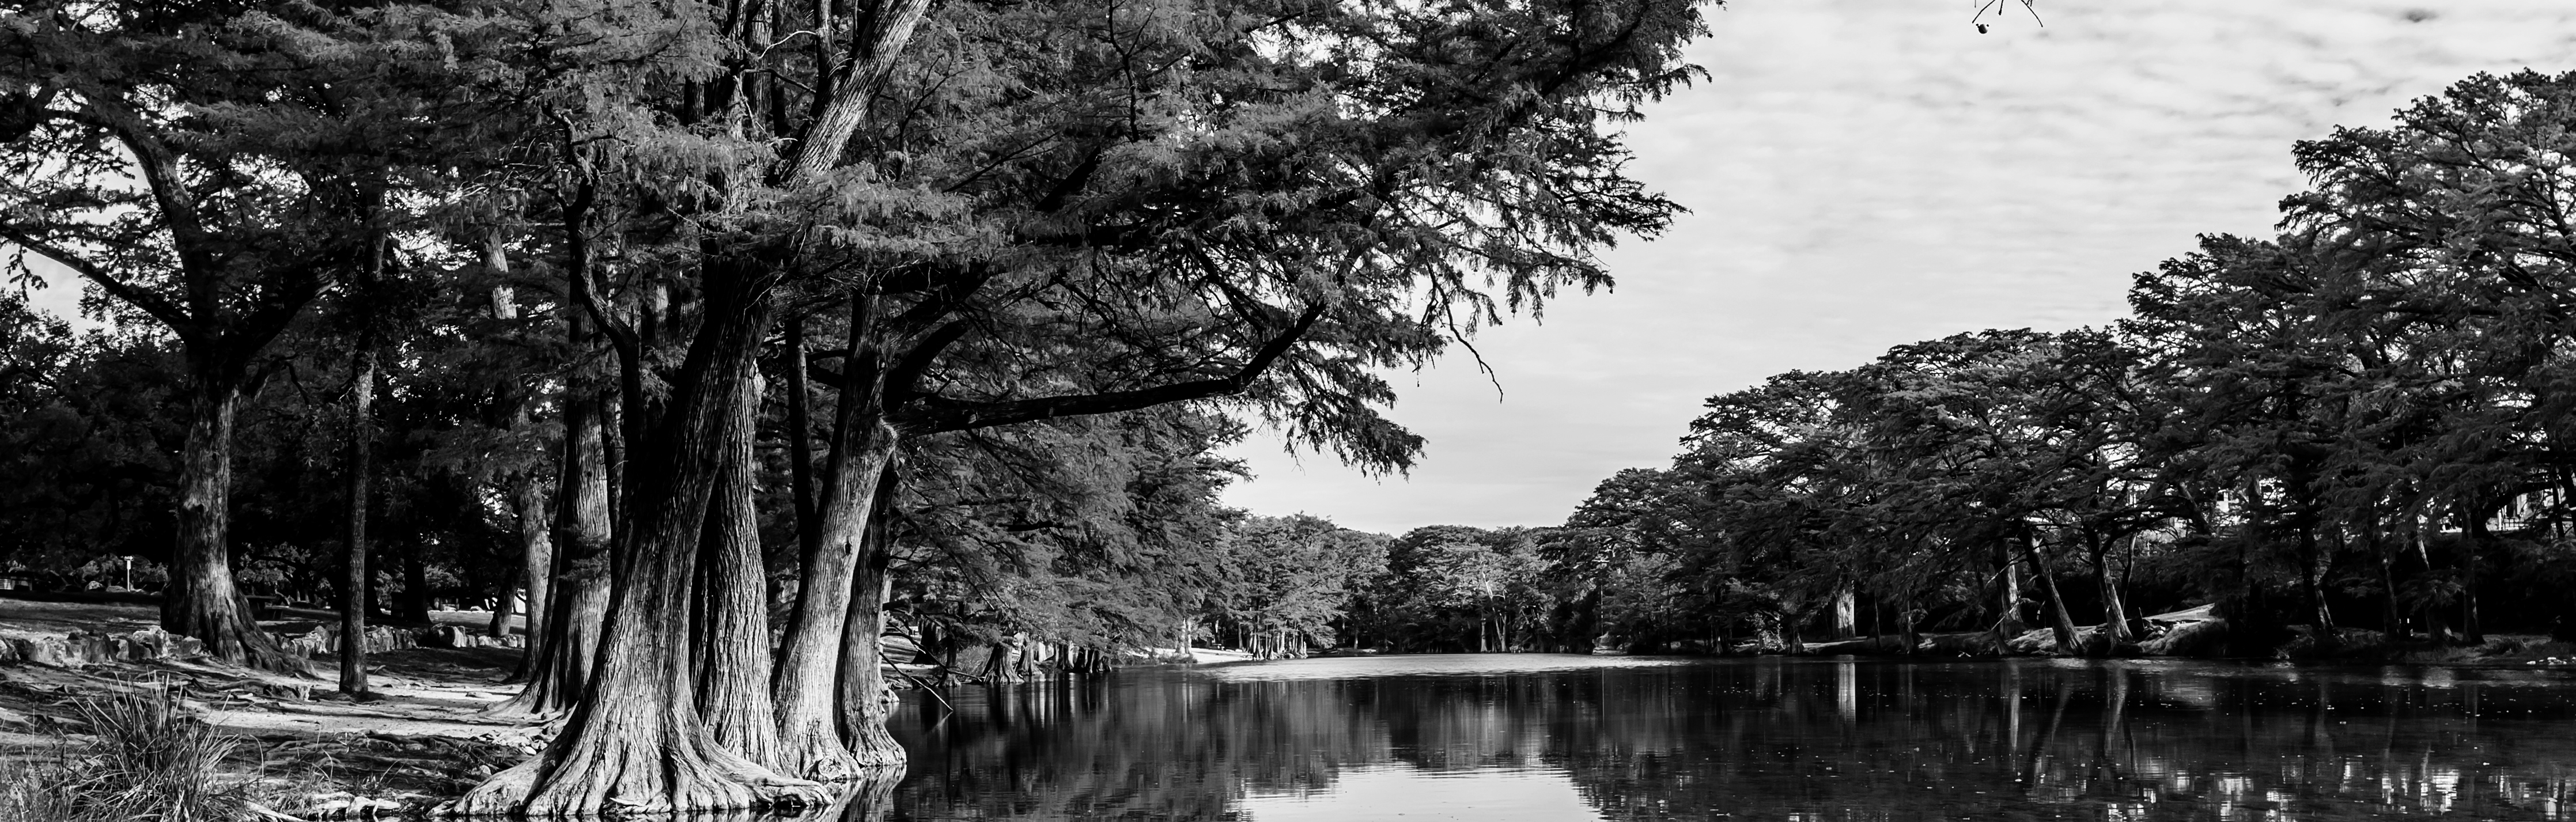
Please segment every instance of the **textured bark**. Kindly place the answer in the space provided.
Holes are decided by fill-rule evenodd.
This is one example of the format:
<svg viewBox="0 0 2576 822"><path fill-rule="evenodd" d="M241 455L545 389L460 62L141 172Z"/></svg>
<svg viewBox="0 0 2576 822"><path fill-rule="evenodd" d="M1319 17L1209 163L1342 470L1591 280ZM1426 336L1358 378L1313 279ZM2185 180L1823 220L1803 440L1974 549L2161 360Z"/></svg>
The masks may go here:
<svg viewBox="0 0 2576 822"><path fill-rule="evenodd" d="M340 602L342 614L338 680L339 690L354 697L368 694L365 642L370 575L367 562L368 543L367 528L370 507L373 431L373 390L378 362L364 344L357 355L351 388L351 428L348 444L348 528Z"/></svg>
<svg viewBox="0 0 2576 822"><path fill-rule="evenodd" d="M231 568L228 533L232 443L237 390L201 377L191 400L185 441L183 447L174 562L162 612L163 629L200 640L211 654L225 661L283 673L306 674L303 665L282 649L252 621L249 603L237 586Z"/></svg>
<svg viewBox="0 0 2576 822"><path fill-rule="evenodd" d="M782 755L791 772L814 779L837 780L857 777L863 768L903 762L903 751L884 736L884 745L856 751L844 743L836 703L847 627L862 567L882 560L869 556L865 536L882 478L890 467L896 438L893 430L871 416L845 448L837 444L834 451L847 453L827 470L831 487L823 507L823 550L803 570L803 584L771 686L779 720ZM869 734L863 737L873 743L881 737Z"/></svg>
<svg viewBox="0 0 2576 822"><path fill-rule="evenodd" d="M543 631L532 633L519 678L528 683L518 696L495 710L505 714L550 714L571 709L585 689L596 653L598 633L608 605L607 565L610 534L610 489L604 447L605 424L598 399L572 394L564 398L564 437L560 454L554 528L561 545L551 564L553 583Z"/></svg>
<svg viewBox="0 0 2576 822"><path fill-rule="evenodd" d="M464 815L586 816L609 812L635 814L755 808L783 801L817 805L827 798L817 784L782 776L719 745L697 711L695 673L685 641L690 610L685 599L701 545L737 391L753 377L753 357L768 327L769 275L737 269L708 271L705 314L682 368L667 413L651 429L652 439L636 449L647 461L630 477L629 546L616 552L609 613L595 675L559 735L541 754L492 778L453 804L449 812Z"/></svg>
<svg viewBox="0 0 2576 822"><path fill-rule="evenodd" d="M779 767L776 718L768 692L768 677L772 664L766 608L765 569L754 501L756 465L753 438L759 392L754 381L745 381L733 399L731 418L721 435L725 440L702 538L693 619L698 711L719 744L765 767Z"/></svg>
<svg viewBox="0 0 2576 822"><path fill-rule="evenodd" d="M872 296L863 295L852 300L851 347L839 393L822 497L818 502L819 549L803 562L799 595L772 680L773 697L778 713L783 760L794 774L825 780L853 779L862 767L902 761L900 747L854 751L844 744L836 702L844 641L858 569L866 562L866 531L899 438L884 414L879 349L859 344L872 338L878 304Z"/></svg>
<svg viewBox="0 0 2576 822"><path fill-rule="evenodd" d="M841 738L860 761L872 765L902 764L903 752L886 727L893 708L892 693L884 679L881 640L884 627L884 607L890 592L891 510L898 481L891 463L878 485L853 582L838 674Z"/></svg>

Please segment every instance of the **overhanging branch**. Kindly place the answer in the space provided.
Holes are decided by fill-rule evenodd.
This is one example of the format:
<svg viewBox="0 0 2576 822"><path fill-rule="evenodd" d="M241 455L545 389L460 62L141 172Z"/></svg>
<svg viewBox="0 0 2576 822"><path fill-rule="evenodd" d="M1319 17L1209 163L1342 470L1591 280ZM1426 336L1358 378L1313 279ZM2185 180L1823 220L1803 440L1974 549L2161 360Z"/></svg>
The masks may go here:
<svg viewBox="0 0 2576 822"><path fill-rule="evenodd" d="M1241 368L1227 376L1132 390L998 402L973 402L927 394L919 400L919 410L904 415L906 425L924 433L966 430L1055 418L1119 412L1196 399L1235 394L1246 389L1277 360L1286 354L1320 319L1327 305L1320 301L1309 306L1292 325L1267 342Z"/></svg>

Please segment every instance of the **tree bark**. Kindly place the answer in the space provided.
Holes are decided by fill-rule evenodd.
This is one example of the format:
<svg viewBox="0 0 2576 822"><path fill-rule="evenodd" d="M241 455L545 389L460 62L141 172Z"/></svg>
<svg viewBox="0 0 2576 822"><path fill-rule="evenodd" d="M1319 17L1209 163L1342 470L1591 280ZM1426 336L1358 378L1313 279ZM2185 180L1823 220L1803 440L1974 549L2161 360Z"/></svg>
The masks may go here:
<svg viewBox="0 0 2576 822"><path fill-rule="evenodd" d="M755 373L754 358L769 325L773 273L751 270L748 260L710 262L704 281L705 309L665 414L650 430L652 441L634 444L646 470L630 473L628 547L614 551L614 585L595 675L558 736L544 752L480 785L448 809L458 815L553 817L759 808L784 800L816 804L825 797L817 784L783 776L720 746L697 711L695 669L682 642L688 633L688 591L736 404L733 400Z"/></svg>
<svg viewBox="0 0 2576 822"><path fill-rule="evenodd" d="M904 755L899 746L853 751L843 743L835 700L857 572L868 560L865 533L878 496L878 487L891 464L899 436L884 414L879 350L870 345L878 307L872 294L852 299L851 348L840 389L822 499L818 501L820 549L803 564L800 591L772 683L774 703L778 709L783 756L793 773L815 779L836 780L858 776L862 767L901 763Z"/></svg>
<svg viewBox="0 0 2576 822"><path fill-rule="evenodd" d="M563 398L564 432L557 473L558 493L553 526L563 548L556 552L550 569L555 580L543 632L532 633L519 677L528 683L517 697L495 710L504 714L552 714L571 709L585 689L595 660L599 631L608 603L607 565L612 531L609 474L605 451L606 425L600 399L576 388Z"/></svg>
<svg viewBox="0 0 2576 822"><path fill-rule="evenodd" d="M372 351L362 343L354 364L351 389L351 425L347 450L348 484L348 530L344 553L344 573L341 595L341 620L338 685L341 692L362 699L369 691L366 663L367 591L369 584L367 527L370 507L373 431L373 389L378 365Z"/></svg>
<svg viewBox="0 0 2576 822"><path fill-rule="evenodd" d="M236 585L231 566L228 534L232 443L238 390L222 381L200 376L195 381L182 455L175 553L163 608L162 625L168 631L198 639L212 655L225 661L282 673L306 674L304 665L287 653L253 621L248 601Z"/></svg>
<svg viewBox="0 0 2576 822"><path fill-rule="evenodd" d="M884 607L891 589L891 512L898 483L894 464L890 461L879 481L853 583L838 672L839 729L843 742L852 752L896 752L892 762L868 762L873 765L902 765L901 749L887 730L892 694L883 677L881 640L885 622Z"/></svg>
<svg viewBox="0 0 2576 822"><path fill-rule="evenodd" d="M554 557L548 499L542 482L531 471L517 477L513 503L523 550L520 574L525 592L525 614L522 635L528 638L527 648L533 653L536 638L544 630L551 592Z"/></svg>
<svg viewBox="0 0 2576 822"><path fill-rule="evenodd" d="M766 681L772 665L766 604L765 567L754 502L756 461L753 438L759 398L757 380L745 380L732 399L731 416L721 435L724 440L701 544L693 629L698 683L697 709L720 745L766 768L779 768L776 719Z"/></svg>

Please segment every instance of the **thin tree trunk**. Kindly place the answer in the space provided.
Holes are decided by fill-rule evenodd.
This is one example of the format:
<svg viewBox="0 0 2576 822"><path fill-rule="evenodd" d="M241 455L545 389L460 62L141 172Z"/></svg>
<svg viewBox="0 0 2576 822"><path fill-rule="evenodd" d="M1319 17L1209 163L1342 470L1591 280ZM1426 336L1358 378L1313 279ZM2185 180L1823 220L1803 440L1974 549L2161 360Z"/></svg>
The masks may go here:
<svg viewBox="0 0 2576 822"><path fill-rule="evenodd" d="M374 431L373 390L377 369L376 357L363 341L355 358L351 387L351 425L347 447L348 484L348 516L342 585L338 685L340 691L355 698L365 698L370 690L366 668L367 592L369 584L367 523L369 519Z"/></svg>
<svg viewBox="0 0 2576 822"><path fill-rule="evenodd" d="M532 654L536 638L544 630L552 587L551 582L555 552L550 532L552 527L549 503L543 484L532 472L523 474L517 479L513 503L523 550L520 574L525 593L525 609L523 636L528 638L527 647Z"/></svg>
<svg viewBox="0 0 2576 822"><path fill-rule="evenodd" d="M881 638L884 627L884 607L891 589L891 514L898 483L894 465L889 463L878 483L868 526L863 536L863 557L854 576L838 676L841 735L849 750L856 752L901 751L887 730L892 695L883 678Z"/></svg>
<svg viewBox="0 0 2576 822"><path fill-rule="evenodd" d="M2464 641L2472 646L2485 642L2477 601L2478 567L2479 550L2495 540L2486 519L2492 509L2481 508L2467 512L2467 529L2470 539L2463 543L2461 578L2462 629Z"/></svg>
<svg viewBox="0 0 2576 822"><path fill-rule="evenodd" d="M2052 631L2060 653L2074 654L2083 653L2076 640L2077 631L2059 590L2055 577L2036 548L2035 541L2025 534L2020 539L2024 553L2050 610L2052 619Z"/></svg>
<svg viewBox="0 0 2576 822"><path fill-rule="evenodd" d="M520 566L513 565L503 569L496 598L487 625L487 636L499 638L507 635L511 617L517 614L516 594L520 585Z"/></svg>
<svg viewBox="0 0 2576 822"><path fill-rule="evenodd" d="M2108 562L2111 553L2110 546L2115 540L2096 540L2092 555L2097 571L2105 622L2103 631L2111 644L2132 642L2134 637L2128 626L2124 603L2120 594L2117 578Z"/></svg>
<svg viewBox="0 0 2576 822"><path fill-rule="evenodd" d="M182 454L175 554L163 605L162 624L167 631L199 639L210 654L225 661L277 672L304 674L304 667L253 622L249 605L232 572L228 535L231 450L238 391L202 375L195 380Z"/></svg>

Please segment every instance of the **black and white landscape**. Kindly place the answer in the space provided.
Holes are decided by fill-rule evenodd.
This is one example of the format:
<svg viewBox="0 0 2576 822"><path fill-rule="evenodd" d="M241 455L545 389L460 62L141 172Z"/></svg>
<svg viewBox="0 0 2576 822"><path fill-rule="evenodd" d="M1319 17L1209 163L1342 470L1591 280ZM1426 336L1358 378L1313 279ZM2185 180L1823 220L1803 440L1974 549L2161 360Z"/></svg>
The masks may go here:
<svg viewBox="0 0 2576 822"><path fill-rule="evenodd" d="M0 12L0 821L380 818L971 819L2561 819L2576 787L2576 602L2576 22L2556 3L1513 0L1074 0L38 0Z"/></svg>

